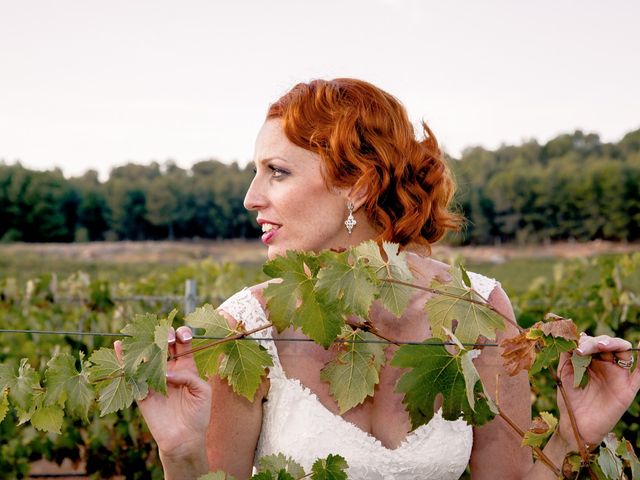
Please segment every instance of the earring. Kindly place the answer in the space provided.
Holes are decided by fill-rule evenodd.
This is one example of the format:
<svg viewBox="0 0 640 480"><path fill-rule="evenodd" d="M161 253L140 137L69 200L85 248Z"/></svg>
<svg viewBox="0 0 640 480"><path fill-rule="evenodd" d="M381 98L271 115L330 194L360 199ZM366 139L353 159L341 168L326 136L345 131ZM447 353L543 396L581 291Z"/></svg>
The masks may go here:
<svg viewBox="0 0 640 480"><path fill-rule="evenodd" d="M353 210L354 206L352 202L348 202L347 206L349 213L347 219L344 223L347 229L349 235L351 235L353 229L357 222L353 216Z"/></svg>

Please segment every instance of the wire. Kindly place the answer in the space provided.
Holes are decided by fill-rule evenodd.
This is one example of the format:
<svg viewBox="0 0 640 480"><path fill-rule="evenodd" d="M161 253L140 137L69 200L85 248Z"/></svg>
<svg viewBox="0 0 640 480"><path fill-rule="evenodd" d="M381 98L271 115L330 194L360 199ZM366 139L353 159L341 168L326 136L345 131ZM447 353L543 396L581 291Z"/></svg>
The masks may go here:
<svg viewBox="0 0 640 480"><path fill-rule="evenodd" d="M0 329L0 333L16 333L29 334L52 335L62 335L71 336L75 335L82 336L115 337L129 337L132 335L121 333L95 332L71 331L41 330L11 329ZM422 342L393 342L385 340L361 340L357 339L351 340L346 340L336 339L334 343L355 343L378 344L418 345L441 346L456 345L452 342L432 343L426 344ZM290 338L284 337L280 338L268 337L253 338L255 337L241 337L235 340L266 341L303 342L314 342L314 340L307 338ZM222 340L229 337L223 337L200 335L194 335L193 339ZM465 344L463 342L462 346L485 347L485 346L498 347L497 343Z"/></svg>
<svg viewBox="0 0 640 480"><path fill-rule="evenodd" d="M11 329L0 329L0 333L36 334L45 335L87 336L110 337L129 337L132 335L121 333L97 332L71 331L41 330ZM457 344L453 342L429 343L414 341L415 342L405 341L392 342L385 340L358 340L360 339L348 340L336 339L334 343L353 343L376 344L414 345L435 346L451 346ZM266 337L254 338L256 337L242 337L235 340L266 341L299 342L314 342L314 340L308 338ZM498 347L499 343L461 343L466 347ZM221 337L201 335L194 335L193 339L222 340L229 337ZM635 347L628 349L631 351L640 351L640 348Z"/></svg>

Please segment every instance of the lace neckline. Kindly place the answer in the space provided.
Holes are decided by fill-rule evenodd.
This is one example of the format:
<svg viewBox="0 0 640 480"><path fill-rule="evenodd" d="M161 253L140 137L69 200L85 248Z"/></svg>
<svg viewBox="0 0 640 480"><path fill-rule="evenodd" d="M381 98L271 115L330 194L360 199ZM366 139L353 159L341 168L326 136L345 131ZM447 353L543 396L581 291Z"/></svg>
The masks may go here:
<svg viewBox="0 0 640 480"><path fill-rule="evenodd" d="M322 415L335 424L338 428L348 428L370 445L386 453L395 453L410 446L413 440L418 439L423 430L427 430L429 423L422 425L416 429L409 432L396 448L391 448L387 447L374 435L366 431L339 415L328 409L320 400L315 392L303 385L299 379L283 376L278 380L288 383L296 389L296 393L304 396L313 402L314 406L322 411ZM434 415L433 419L443 420L439 409Z"/></svg>

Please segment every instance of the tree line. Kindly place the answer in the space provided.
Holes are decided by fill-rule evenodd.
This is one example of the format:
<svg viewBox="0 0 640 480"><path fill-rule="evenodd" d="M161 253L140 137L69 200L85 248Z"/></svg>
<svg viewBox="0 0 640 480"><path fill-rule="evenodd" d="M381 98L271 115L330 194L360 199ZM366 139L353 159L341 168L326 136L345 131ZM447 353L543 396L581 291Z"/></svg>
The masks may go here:
<svg viewBox="0 0 640 480"><path fill-rule="evenodd" d="M249 213L243 208L243 198L253 176L252 167L240 168L236 162L229 165L213 160L197 162L189 169L182 169L173 163L142 165L132 163L112 169L106 182L99 181L97 172L90 170L82 176L67 179L60 170L46 171L35 171L24 168L20 164L8 165L0 162L0 237L2 241L53 242L198 238L255 238L259 232Z"/></svg>
<svg viewBox="0 0 640 480"><path fill-rule="evenodd" d="M640 129L627 133L618 143L603 143L597 134L586 134L581 131L558 136L543 145L532 139L517 146L503 146L493 151L478 147L467 149L459 159L451 162L458 186L456 200L467 221L465 228L456 240L462 243L482 244L504 242L530 243L563 240L584 240L603 239L617 241L632 241L640 239Z"/></svg>
<svg viewBox="0 0 640 480"><path fill-rule="evenodd" d="M535 242L574 239L579 240L604 239L622 241L640 240L640 129L629 133L616 143L603 143L597 134L578 132L558 136L545 144L533 140L492 150L476 147L465 150L459 159L449 159L458 185L455 203L467 219L464 230L450 240L459 243ZM252 166L241 167L236 163L228 164L206 159L185 170L172 162L143 165L132 163L112 169L106 182L99 181L97 172L91 170L79 177L66 178L60 170L37 171L0 161L0 241L51 242L201 238L256 238L260 231L243 205L243 198L252 178Z"/></svg>

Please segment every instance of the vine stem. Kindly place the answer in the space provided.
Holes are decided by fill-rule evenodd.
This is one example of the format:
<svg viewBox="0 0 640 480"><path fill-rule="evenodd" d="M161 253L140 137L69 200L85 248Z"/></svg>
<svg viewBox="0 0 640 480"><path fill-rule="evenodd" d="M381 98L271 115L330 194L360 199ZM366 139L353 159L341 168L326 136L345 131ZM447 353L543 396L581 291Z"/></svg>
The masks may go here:
<svg viewBox="0 0 640 480"><path fill-rule="evenodd" d="M539 447L529 446L534 452L537 457L559 478L563 478L563 475L561 471L548 457ZM524 439L525 433L507 414L502 411L498 404L494 402L498 409L498 416L504 420L520 437Z"/></svg>
<svg viewBox="0 0 640 480"><path fill-rule="evenodd" d="M397 346L400 346L400 342L394 340L382 334L369 322L360 323L347 320L345 323L353 328L358 328L364 331L367 331L371 333L375 336L379 338Z"/></svg>
<svg viewBox="0 0 640 480"><path fill-rule="evenodd" d="M185 352L179 353L181 354L170 355L169 360L172 360L184 356L188 355L225 343L243 338L258 332L264 330L273 326L273 322L268 322L268 323L250 330L244 332L240 332L234 335L212 342L195 347Z"/></svg>
<svg viewBox="0 0 640 480"><path fill-rule="evenodd" d="M422 286L400 280L390 278L381 280L387 283L396 284L413 288L433 294L446 296L481 306L490 310L498 315L510 324L517 328L520 333L521 333L525 330L513 320L503 313L498 310L479 294L475 290L471 289L471 291L480 297L482 301L475 300L441 290Z"/></svg>
<svg viewBox="0 0 640 480"><path fill-rule="evenodd" d="M548 368L564 401L574 436L578 445L579 453L583 463L588 470L592 479L596 480L597 478L589 465L589 454L585 448L585 443L579 431L574 412L567 394L562 381L553 367L549 366Z"/></svg>

